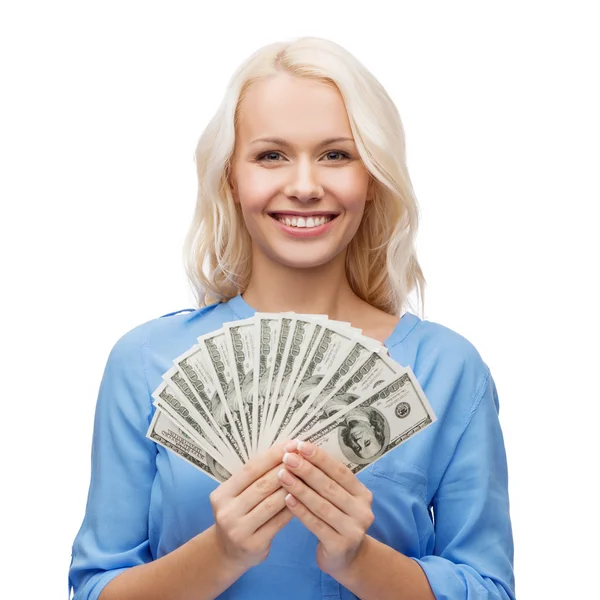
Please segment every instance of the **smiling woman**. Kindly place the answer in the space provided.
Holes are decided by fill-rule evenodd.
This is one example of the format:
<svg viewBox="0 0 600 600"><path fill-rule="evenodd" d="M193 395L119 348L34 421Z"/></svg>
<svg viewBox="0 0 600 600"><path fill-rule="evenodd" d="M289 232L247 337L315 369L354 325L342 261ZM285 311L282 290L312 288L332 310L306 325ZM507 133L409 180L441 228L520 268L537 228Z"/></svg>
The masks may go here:
<svg viewBox="0 0 600 600"><path fill-rule="evenodd" d="M255 53L234 74L220 108L197 145L198 199L185 247L186 268L199 305L189 314L172 313L140 325L118 340L109 357L97 402L90 489L84 521L74 543L69 579L77 600L229 599L430 600L480 598L514 600L513 551L506 462L495 383L479 352L459 334L410 312L409 294L414 291L423 299L424 278L416 256L417 204L406 166L403 129L397 109L381 85L352 55L331 41L311 37L266 46ZM192 342L230 322L252 318L258 312L327 315L380 342L368 358L344 362L345 374L317 340L312 362L323 369L300 384L289 401L307 410L292 430L302 438L266 447L273 438L271 409L284 399L265 378L269 357L279 356L281 378L297 375L283 357L292 355L290 330L259 330L260 357L251 376L240 379L239 412L269 405L264 447L258 446L245 465L220 484L145 436L155 412L150 391L164 383L163 374ZM385 348L394 362L411 367L438 418L417 436L390 442L392 424L409 415L406 401L384 414L346 388L355 378L376 386L384 381L370 366ZM208 394L193 372L186 388L228 441L234 421L236 385L226 385L226 398ZM334 454L308 442L314 424L342 410L338 434L343 456L366 468L353 471ZM320 387L337 373L343 378L336 387Z"/></svg>
<svg viewBox="0 0 600 600"><path fill-rule="evenodd" d="M223 104L202 135L196 151L198 170L198 203L185 245L186 269L200 306L233 297L242 290L253 298L251 279L269 262L304 269L314 284L341 270L353 294L365 301L365 308L373 306L387 314L398 314L413 290L423 305L424 280L413 245L418 227L417 203L406 165L403 128L397 109L381 85L356 59L337 45L315 38L303 38L291 44L270 44L247 59L232 77Z"/></svg>

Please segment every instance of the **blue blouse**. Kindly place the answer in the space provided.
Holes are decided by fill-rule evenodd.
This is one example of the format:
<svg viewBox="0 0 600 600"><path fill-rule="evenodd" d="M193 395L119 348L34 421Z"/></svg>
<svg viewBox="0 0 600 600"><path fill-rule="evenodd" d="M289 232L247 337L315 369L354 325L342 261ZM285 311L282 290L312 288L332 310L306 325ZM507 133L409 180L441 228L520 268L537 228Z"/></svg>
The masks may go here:
<svg viewBox="0 0 600 600"><path fill-rule="evenodd" d="M472 344L454 331L406 312L386 342L391 358L412 368L436 414L437 421L359 473L358 478L372 490L375 521L367 533L421 564L437 600L465 600L475 598L515 600L512 529L509 511L507 460L500 422L497 390L488 368ZM74 600L96 600L109 581L128 568L157 559L179 547L214 523L209 494L218 484L172 452L145 437L155 409L151 396L175 358L196 343L198 336L220 328L224 322L251 317L255 312L240 295L227 302L171 313L139 325L121 337L110 351L98 394L92 444L91 480L84 519L73 543L68 592L74 591ZM357 597L317 567L315 556L317 540L296 518L275 536L268 559L248 571L218 598L225 600L333 599L348 600Z"/></svg>

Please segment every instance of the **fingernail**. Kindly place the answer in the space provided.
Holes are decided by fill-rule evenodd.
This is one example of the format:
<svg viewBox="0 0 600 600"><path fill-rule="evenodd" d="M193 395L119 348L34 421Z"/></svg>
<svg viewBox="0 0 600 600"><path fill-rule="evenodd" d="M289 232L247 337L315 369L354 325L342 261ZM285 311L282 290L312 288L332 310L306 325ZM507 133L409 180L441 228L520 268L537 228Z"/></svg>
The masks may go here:
<svg viewBox="0 0 600 600"><path fill-rule="evenodd" d="M298 451L299 451L306 456L312 456L315 452L315 447L311 443L304 441L300 441L297 445L297 447Z"/></svg>
<svg viewBox="0 0 600 600"><path fill-rule="evenodd" d="M299 457L295 454L286 452L283 457L283 463L290 467L295 468L299 466L300 465L300 461Z"/></svg>
<svg viewBox="0 0 600 600"><path fill-rule="evenodd" d="M297 449L298 441L296 440L292 440L284 445L283 447L284 451L289 452L295 451Z"/></svg>
<svg viewBox="0 0 600 600"><path fill-rule="evenodd" d="M283 468L278 471L277 476L280 481L284 484L287 485L291 485L294 483L294 479L292 475L285 469L284 470Z"/></svg>
<svg viewBox="0 0 600 600"><path fill-rule="evenodd" d="M286 503L290 506L293 507L294 507L298 504L298 500L291 494L288 494L285 498Z"/></svg>

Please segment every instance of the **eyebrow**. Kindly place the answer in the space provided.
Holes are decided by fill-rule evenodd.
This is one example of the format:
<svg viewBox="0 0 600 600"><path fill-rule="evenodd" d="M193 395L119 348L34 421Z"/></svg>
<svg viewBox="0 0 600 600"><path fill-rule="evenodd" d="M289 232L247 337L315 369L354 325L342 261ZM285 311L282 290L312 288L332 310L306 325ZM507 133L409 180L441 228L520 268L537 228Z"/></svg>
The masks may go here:
<svg viewBox="0 0 600 600"><path fill-rule="evenodd" d="M275 137L261 137L263 138L258 138L252 141L251 144L262 142L272 143L283 147L290 148L292 145L284 139ZM318 144L318 147L322 147L333 143L347 141L354 142L354 138L342 137L332 137L324 140Z"/></svg>

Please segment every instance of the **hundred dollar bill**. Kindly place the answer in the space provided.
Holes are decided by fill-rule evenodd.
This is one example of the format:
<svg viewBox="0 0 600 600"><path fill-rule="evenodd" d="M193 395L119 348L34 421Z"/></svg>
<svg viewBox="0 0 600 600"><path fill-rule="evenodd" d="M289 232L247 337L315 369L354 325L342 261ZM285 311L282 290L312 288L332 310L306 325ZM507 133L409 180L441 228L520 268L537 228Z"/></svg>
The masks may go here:
<svg viewBox="0 0 600 600"><path fill-rule="evenodd" d="M168 380L164 380L153 393L154 404L159 407L165 412L184 430L197 441L204 451L210 454L231 472L243 464L231 452L217 435L213 427L196 409L185 397L180 395L180 391L173 386Z"/></svg>
<svg viewBox="0 0 600 600"><path fill-rule="evenodd" d="M289 416L297 407L296 395L296 390L302 379L303 375L308 367L309 360L316 347L316 343L320 340L320 336L324 326L324 322L316 322L309 341L301 361L299 371L292 380L291 377L284 393L285 397L285 402L275 416L274 423L272 429L272 437L273 441L277 441L280 437L283 427L283 423L289 422Z"/></svg>
<svg viewBox="0 0 600 600"><path fill-rule="evenodd" d="M278 378L275 384L273 395L269 401L272 408L272 416L270 424L265 434L265 442L267 446L273 444L275 430L278 420L286 406L288 391L294 381L302 365L308 349L316 323L303 317L295 317L292 322L290 335L283 359L283 366L279 371Z"/></svg>
<svg viewBox="0 0 600 600"><path fill-rule="evenodd" d="M405 372L389 383L385 384L367 399L360 399L348 405L345 410L324 422L320 428L309 433L304 439L326 450L331 456L344 464L355 474L433 423L437 420L433 410L411 369L407 367Z"/></svg>
<svg viewBox="0 0 600 600"><path fill-rule="evenodd" d="M271 384L275 352L281 324L281 313L255 313L255 331L254 335L256 346L254 356L254 371L255 375L253 383L253 392L255 400L253 406L252 420L254 424L252 432L254 436L253 443L256 450L258 450L262 432L264 431L264 421L266 414L268 392Z"/></svg>
<svg viewBox="0 0 600 600"><path fill-rule="evenodd" d="M171 450L216 481L220 483L232 476L223 466L218 464L174 422L162 410L157 409L150 424L146 437L166 448Z"/></svg>
<svg viewBox="0 0 600 600"><path fill-rule="evenodd" d="M280 369L281 369L290 336L290 332L295 318L291 316L282 316L278 339L274 349L275 353L272 370L270 383L266 400L265 410L263 414L263 427L259 441L259 450L265 450L268 446L268 431L275 401L271 404L271 400L274 396L275 389Z"/></svg>
<svg viewBox="0 0 600 600"><path fill-rule="evenodd" d="M206 439L199 436L193 426L187 421L181 417L181 414L173 410L172 406L159 399L154 399L153 406L169 418L171 422L184 432L192 442L198 446L201 450L229 472L234 472L227 467L221 456L208 444L206 444Z"/></svg>
<svg viewBox="0 0 600 600"><path fill-rule="evenodd" d="M333 325L328 320L323 326L315 343L296 380L291 396L288 400L285 412L279 422L273 439L280 439L287 436L292 429L300 420L308 410L310 406L310 400L313 392L328 372L332 372L343 359L353 341L356 334L348 328Z"/></svg>
<svg viewBox="0 0 600 600"><path fill-rule="evenodd" d="M188 408L205 430L206 435L216 449L226 456L231 454L236 463L242 464L241 459L237 457L229 444L226 436L213 416L211 410L211 402L206 393L206 389L200 378L194 380L194 385L190 384L178 366L174 366L161 376L176 397ZM194 378L195 374L188 368L188 372ZM181 365L189 366L184 359Z"/></svg>
<svg viewBox="0 0 600 600"><path fill-rule="evenodd" d="M331 417L349 401L353 401L360 397L364 398L369 396L384 383L389 383L406 370L397 363L388 357L375 351L370 354L360 365L353 364L355 368L348 373L347 367L353 362L344 360L329 381L322 380L325 385L319 385L313 395L311 408L300 422L294 429L292 436L302 435L316 427L319 422ZM363 358L366 354L360 353Z"/></svg>
<svg viewBox="0 0 600 600"><path fill-rule="evenodd" d="M197 337L202 357L210 372L213 380L217 384L215 398L216 410L224 412L223 424L230 423L232 435L236 438L246 462L249 455L245 444L249 437L247 425L242 406L236 395L233 379L233 362L230 358L227 349L223 328L216 331Z"/></svg>
<svg viewBox="0 0 600 600"><path fill-rule="evenodd" d="M183 354L174 360L174 365L188 382L198 397L204 404L211 417L211 423L216 424L216 431L225 440L231 452L242 464L246 462L247 457L243 451L235 429L232 425L232 419L227 414L226 409L223 405L218 394L218 384L214 379L204 356L200 345L196 344Z"/></svg>
<svg viewBox="0 0 600 600"><path fill-rule="evenodd" d="M233 361L234 368L232 370L235 392L243 413L248 430L248 438L244 440L250 457L256 452L255 444L256 438L254 431L254 423L252 419L252 413L254 402L253 385L254 373L253 369L254 359L254 319L251 318L223 324L223 329L228 352Z"/></svg>

